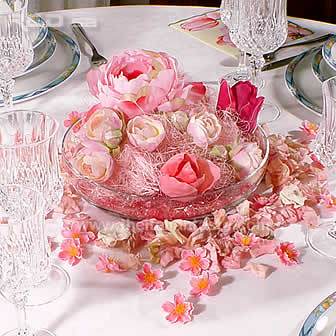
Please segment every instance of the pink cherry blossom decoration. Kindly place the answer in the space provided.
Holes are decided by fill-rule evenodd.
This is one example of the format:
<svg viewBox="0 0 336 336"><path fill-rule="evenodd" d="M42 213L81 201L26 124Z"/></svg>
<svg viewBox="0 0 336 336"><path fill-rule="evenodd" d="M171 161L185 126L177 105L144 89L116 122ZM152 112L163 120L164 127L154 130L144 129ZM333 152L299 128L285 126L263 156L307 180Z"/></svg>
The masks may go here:
<svg viewBox="0 0 336 336"><path fill-rule="evenodd" d="M179 293L177 293L174 297L174 302L170 302L168 301L163 304L162 307L163 310L169 314L166 316L166 320L167 320L172 323L180 322L183 323L187 323L191 321L192 319L192 314L194 309L194 305L190 302L186 301L186 299L183 294Z"/></svg>
<svg viewBox="0 0 336 336"><path fill-rule="evenodd" d="M155 289L162 290L163 288L164 282L160 280L163 276L163 271L159 269L155 270L153 270L151 264L149 263L145 263L141 272L138 272L136 275L138 281L142 284L142 288L145 290L151 290Z"/></svg>
<svg viewBox="0 0 336 336"><path fill-rule="evenodd" d="M81 245L83 245L95 240L96 237L94 233L90 231L87 231L85 226L79 221L77 221L71 222L71 219L67 219L67 220L64 224L63 229L61 232L63 237L66 238L78 239L79 240Z"/></svg>
<svg viewBox="0 0 336 336"><path fill-rule="evenodd" d="M208 257L208 251L204 248L197 248L194 250L184 250L181 255L182 260L181 261L180 266L179 266L181 270L186 271L191 271L193 275L197 275L201 274L204 270L208 270L210 266L211 263L209 258Z"/></svg>
<svg viewBox="0 0 336 336"><path fill-rule="evenodd" d="M281 263L287 266L290 266L295 265L299 263L299 258L300 254L293 243L287 242L282 242L276 249L276 253L280 259Z"/></svg>
<svg viewBox="0 0 336 336"><path fill-rule="evenodd" d="M83 251L80 244L80 240L78 239L66 239L62 242L61 246L61 250L58 255L61 260L66 261L72 266L76 265L81 261L82 257Z"/></svg>
<svg viewBox="0 0 336 336"><path fill-rule="evenodd" d="M302 126L299 128L309 137L316 137L317 133L319 129L319 126L317 124L310 122L306 120L302 122Z"/></svg>
<svg viewBox="0 0 336 336"><path fill-rule="evenodd" d="M252 233L245 235L240 232L235 232L234 237L234 244L242 248L244 249L242 250L249 250L255 246L258 242L259 238L258 238Z"/></svg>
<svg viewBox="0 0 336 336"><path fill-rule="evenodd" d="M116 273L128 271L127 270L123 265L116 259L110 256L104 255L100 255L98 258L99 260L96 265L96 270L100 272L109 273L118 272Z"/></svg>
<svg viewBox="0 0 336 336"><path fill-rule="evenodd" d="M190 294L195 296L208 295L214 285L218 283L219 279L218 275L214 273L211 273L207 271L205 271L201 275L197 277L193 277L190 282L192 289L190 292Z"/></svg>
<svg viewBox="0 0 336 336"><path fill-rule="evenodd" d="M69 113L67 117L64 121L64 126L68 128L75 124L76 123L81 119L81 113L80 113L76 111L73 111ZM81 123L78 123L73 129L74 132L78 132L81 126Z"/></svg>

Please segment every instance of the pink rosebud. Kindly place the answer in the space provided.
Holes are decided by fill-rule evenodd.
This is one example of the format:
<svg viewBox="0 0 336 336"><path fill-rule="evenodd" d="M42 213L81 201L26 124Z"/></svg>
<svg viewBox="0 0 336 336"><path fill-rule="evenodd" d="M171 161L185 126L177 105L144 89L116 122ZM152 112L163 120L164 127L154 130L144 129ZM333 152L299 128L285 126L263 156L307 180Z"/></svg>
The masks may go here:
<svg viewBox="0 0 336 336"><path fill-rule="evenodd" d="M163 193L172 198L182 198L186 200L191 199L200 194L202 194L211 189L220 178L220 168L210 161L187 154L182 153L174 156L163 165L161 169L162 176L160 178L160 188Z"/></svg>
<svg viewBox="0 0 336 336"><path fill-rule="evenodd" d="M108 108L99 108L99 106L96 106L96 110L87 118L85 125L85 133L88 139L95 141L100 142L110 148L113 149L118 147L122 140L123 134L124 122L122 117L119 112L113 110Z"/></svg>
<svg viewBox="0 0 336 336"><path fill-rule="evenodd" d="M129 121L127 125L127 133L130 143L134 146L149 152L152 152L157 149L164 139L166 134L165 130L161 121L149 116L145 115L143 116L138 116Z"/></svg>
<svg viewBox="0 0 336 336"><path fill-rule="evenodd" d="M174 323L178 322L185 323L190 322L192 319L192 314L194 309L194 305L190 302L186 301L186 300L183 294L179 293L175 295L174 296L174 302L170 302L168 301L163 304L162 307L163 310L168 313L167 317L166 318L169 322Z"/></svg>
<svg viewBox="0 0 336 336"><path fill-rule="evenodd" d="M232 166L236 169L240 179L242 179L252 173L259 167L262 160L262 151L256 143L245 143L234 148L230 153L231 161Z"/></svg>
<svg viewBox="0 0 336 336"><path fill-rule="evenodd" d="M113 158L110 154L108 149L104 146L94 142L86 143L86 147L82 148L75 156L74 165L79 172L86 177L91 179L97 182L105 182L112 176L114 164Z"/></svg>
<svg viewBox="0 0 336 336"><path fill-rule="evenodd" d="M203 113L196 115L192 116L188 125L187 129L187 133L192 137L195 144L201 148L205 148L209 145L215 143L219 138L221 133L222 127L218 119L215 114L211 113Z"/></svg>
<svg viewBox="0 0 336 336"><path fill-rule="evenodd" d="M237 82L234 86L230 88L227 82L224 80L220 83L220 88L217 105L217 109L223 111L230 110L234 112L238 115L239 121L239 125L242 130L247 133L252 133L256 129L258 116L263 105L264 101L264 97L257 97L258 90L254 85L247 81L245 82Z"/></svg>
<svg viewBox="0 0 336 336"><path fill-rule="evenodd" d="M159 269L157 270L152 270L151 264L147 263L144 263L142 271L136 274L137 280L142 284L142 288L146 290L151 290L155 289L162 290L164 285L163 281L159 281L163 276L163 271Z"/></svg>
<svg viewBox="0 0 336 336"><path fill-rule="evenodd" d="M193 251L194 250L184 250L181 255L182 260L181 261L179 268L184 271L188 271L192 272L193 275L197 275L201 274L204 270L208 270L210 266L211 263L209 258L208 257L208 251L204 248L197 248Z"/></svg>
<svg viewBox="0 0 336 336"><path fill-rule="evenodd" d="M61 260L66 261L72 266L74 266L78 264L81 260L83 251L81 247L79 239L66 239L62 242L61 246L61 250L58 255Z"/></svg>
<svg viewBox="0 0 336 336"><path fill-rule="evenodd" d="M289 266L295 265L299 263L299 258L300 254L293 243L287 242L282 242L276 249L276 253L278 256L280 260L284 265Z"/></svg>
<svg viewBox="0 0 336 336"><path fill-rule="evenodd" d="M193 277L190 282L192 289L190 292L190 294L195 296L208 295L211 290L215 284L217 284L219 280L218 275L214 273L204 272L201 275L197 277Z"/></svg>

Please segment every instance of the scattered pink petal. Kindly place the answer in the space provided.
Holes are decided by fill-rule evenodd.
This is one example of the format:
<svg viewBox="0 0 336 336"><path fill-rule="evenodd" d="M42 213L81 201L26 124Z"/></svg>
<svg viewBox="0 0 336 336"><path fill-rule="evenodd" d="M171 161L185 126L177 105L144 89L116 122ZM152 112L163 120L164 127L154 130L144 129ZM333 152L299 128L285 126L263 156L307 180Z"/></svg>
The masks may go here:
<svg viewBox="0 0 336 336"><path fill-rule="evenodd" d="M316 137L317 133L319 129L319 126L317 124L310 122L306 120L302 122L302 126L300 128L305 134L306 135L310 137Z"/></svg>
<svg viewBox="0 0 336 336"><path fill-rule="evenodd" d="M47 239L48 239L48 243L50 247L51 252L53 252L57 249L58 245L59 244L55 241L55 237L48 236Z"/></svg>
<svg viewBox="0 0 336 336"><path fill-rule="evenodd" d="M274 240L263 239L259 239L257 244L254 245L252 249L251 247L250 253L253 258L256 258L263 255L268 254L272 254L274 253L277 246L277 242Z"/></svg>
<svg viewBox="0 0 336 336"><path fill-rule="evenodd" d="M111 256L104 255L100 255L98 263L96 265L96 270L102 272L107 273L118 272L116 273L128 271L127 270L121 262L115 258Z"/></svg>
<svg viewBox="0 0 336 336"><path fill-rule="evenodd" d="M304 224L311 228L316 228L318 227L320 223L320 219L315 210L312 208L308 206L304 206L300 208L300 210L302 214L302 220Z"/></svg>
<svg viewBox="0 0 336 336"><path fill-rule="evenodd" d="M271 269L270 266L265 265L251 262L249 262L242 270L249 271L258 277L264 279L269 275Z"/></svg>
<svg viewBox="0 0 336 336"><path fill-rule="evenodd" d="M192 314L194 309L194 305L190 302L186 301L186 300L183 294L179 293L177 293L174 297L174 302L171 302L167 301L162 305L162 309L167 313L166 320L167 320L172 323L180 322L183 323L187 323L191 321L192 319Z"/></svg>
<svg viewBox="0 0 336 336"><path fill-rule="evenodd" d="M164 282L160 280L163 276L163 271L159 269L157 270L153 270L151 264L149 263L144 263L142 271L136 274L137 280L142 284L142 288L146 290L151 290L155 289L162 290L163 288Z"/></svg>
<svg viewBox="0 0 336 336"><path fill-rule="evenodd" d="M202 16L198 17L195 17L188 20L181 24L181 28L185 30L192 31L199 31L212 28L218 25L220 21L209 17Z"/></svg>
<svg viewBox="0 0 336 336"><path fill-rule="evenodd" d="M201 276L193 277L190 282L192 289L190 292L190 294L195 296L208 295L214 285L218 283L219 279L217 274L208 272L209 271L204 271Z"/></svg>
<svg viewBox="0 0 336 336"><path fill-rule="evenodd" d="M299 258L300 254L293 243L287 242L282 242L276 249L276 253L280 259L281 263L282 263L287 266L297 265L299 262Z"/></svg>
<svg viewBox="0 0 336 336"><path fill-rule="evenodd" d="M209 258L207 257L208 253L206 249L204 248L197 248L194 250L184 250L181 255L182 259L180 265L180 269L184 271L191 271L193 275L198 275L202 273L202 271L210 269L209 268L211 263Z"/></svg>
<svg viewBox="0 0 336 336"><path fill-rule="evenodd" d="M66 261L72 266L76 265L81 261L82 257L83 251L81 247L79 239L66 239L62 242L61 246L61 250L58 255L61 260Z"/></svg>

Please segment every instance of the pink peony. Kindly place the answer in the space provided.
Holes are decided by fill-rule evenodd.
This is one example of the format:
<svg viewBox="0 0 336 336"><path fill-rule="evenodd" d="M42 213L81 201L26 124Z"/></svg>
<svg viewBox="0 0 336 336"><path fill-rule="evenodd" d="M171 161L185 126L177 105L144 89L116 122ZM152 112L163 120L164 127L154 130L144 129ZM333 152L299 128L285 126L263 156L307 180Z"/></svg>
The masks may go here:
<svg viewBox="0 0 336 336"><path fill-rule="evenodd" d="M94 142L87 142L85 147L80 150L76 155L74 163L75 168L84 176L97 182L104 182L108 180L112 175L113 171L114 163L113 159L109 152L108 148L98 143Z"/></svg>
<svg viewBox="0 0 336 336"><path fill-rule="evenodd" d="M163 125L161 121L153 118L150 116L145 115L143 116L138 116L129 121L127 125L127 133L130 143L134 146L149 152L153 152L161 144L165 137L166 132Z"/></svg>
<svg viewBox="0 0 336 336"><path fill-rule="evenodd" d="M295 265L299 263L299 259L300 254L293 243L287 242L283 242L275 249L276 253L280 259L281 263L282 263L287 266L290 266Z"/></svg>
<svg viewBox="0 0 336 336"><path fill-rule="evenodd" d="M200 17L195 17L187 20L181 24L181 28L188 31L199 31L212 28L217 26L219 23L219 21L213 18L212 18L205 16L198 16Z"/></svg>
<svg viewBox="0 0 336 336"><path fill-rule="evenodd" d="M193 251L194 250L184 250L181 255L182 260L181 261L180 265L180 269L184 271L191 271L193 275L197 275L201 274L204 270L208 270L210 266L211 263L209 258L208 257L208 253L207 249L203 248L197 248Z"/></svg>
<svg viewBox="0 0 336 336"><path fill-rule="evenodd" d="M102 106L116 109L122 112L130 119L143 114L148 114L159 111L169 112L178 110L185 104L194 104L203 99L206 90L204 85L199 83L186 83L184 76L178 70L177 60L164 53L142 50L131 50L115 56L105 65L88 72L87 79L90 91L101 102Z"/></svg>
<svg viewBox="0 0 336 336"><path fill-rule="evenodd" d="M187 128L187 132L193 139L194 143L198 146L202 148L206 148L207 146L212 144L216 142L219 138L221 133L222 127L218 119L215 114L211 113L202 113L197 115L192 116L190 120Z"/></svg>
<svg viewBox="0 0 336 336"><path fill-rule="evenodd" d="M231 161L232 166L236 169L240 179L248 176L252 173L259 167L262 160L262 152L256 143L245 143L234 148L230 153Z"/></svg>
<svg viewBox="0 0 336 336"><path fill-rule="evenodd" d="M99 142L107 146L108 148L113 149L118 147L122 140L123 134L124 123L123 118L118 112L108 108L100 108L97 105L90 110L91 112L89 116L87 116L87 120L85 124L85 133L87 138L91 140Z"/></svg>
<svg viewBox="0 0 336 336"><path fill-rule="evenodd" d="M177 154L170 159L162 166L161 171L162 175L160 178L160 188L163 193L170 197L177 198L191 199L197 195L202 194L211 189L220 178L220 168L210 161L190 155L185 153L186 154Z"/></svg>
<svg viewBox="0 0 336 336"><path fill-rule="evenodd" d="M141 272L137 273L136 276L139 282L142 283L142 288L146 290L151 290L155 289L162 290L164 285L163 281L159 280L163 277L163 271L159 269L157 270L152 270L151 264L147 263L145 263Z"/></svg>
<svg viewBox="0 0 336 336"><path fill-rule="evenodd" d="M80 244L80 240L78 239L66 239L62 242L61 246L61 250L58 255L61 260L66 261L72 266L76 265L81 261L83 252Z"/></svg>
<svg viewBox="0 0 336 336"><path fill-rule="evenodd" d="M96 265L96 270L100 272L108 273L119 272L124 272L128 270L117 260L109 256L105 255L101 255L100 254L98 263Z"/></svg>
<svg viewBox="0 0 336 336"><path fill-rule="evenodd" d="M190 294L195 296L208 295L214 285L218 283L219 279L217 274L213 273L212 274L208 272L203 272L202 275L201 275L197 277L193 277L190 282L192 289L190 292Z"/></svg>
<svg viewBox="0 0 336 336"><path fill-rule="evenodd" d="M186 323L191 321L192 319L192 315L194 308L193 304L187 301L186 300L183 294L179 293L175 295L174 296L174 302L170 302L168 301L163 304L162 307L163 310L169 314L166 318L169 322L174 323L179 322Z"/></svg>
<svg viewBox="0 0 336 336"><path fill-rule="evenodd" d="M239 125L241 129L247 133L251 133L255 130L257 123L258 116L263 105L264 101L264 97L257 97L257 89L254 85L247 81L245 82L237 82L234 86L230 88L227 82L223 80L220 85L220 88L217 105L217 109L222 111L229 110L237 113L239 120Z"/></svg>

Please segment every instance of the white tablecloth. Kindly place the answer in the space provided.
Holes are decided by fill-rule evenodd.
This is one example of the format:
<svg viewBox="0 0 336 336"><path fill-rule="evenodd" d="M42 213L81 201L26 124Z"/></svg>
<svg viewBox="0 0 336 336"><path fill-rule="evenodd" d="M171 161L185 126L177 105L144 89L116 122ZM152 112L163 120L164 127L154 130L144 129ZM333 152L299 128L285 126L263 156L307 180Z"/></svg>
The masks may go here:
<svg viewBox="0 0 336 336"><path fill-rule="evenodd" d="M304 236L299 225L283 230L282 237L296 243L303 251L302 265L289 268L280 265L274 256L262 257L261 262L277 267L267 280L259 280L247 271L230 271L223 275L221 292L216 296L202 298L197 306L194 321L186 325L172 325L165 320L161 305L178 291L189 294L189 275L177 273L174 267L168 270L169 288L161 292L148 293L141 290L133 273L121 274L102 274L95 271L96 255L74 268L64 266L69 270L72 280L71 289L61 298L50 305L29 309L29 320L34 327L44 327L54 331L58 336L161 335L196 335L227 335L244 336L249 335L294 336L308 313L325 297L336 289L336 268L334 263L315 254L304 245ZM65 17L63 31L70 32L69 24L73 18L84 20L88 18L97 18L98 28L86 29L99 50L107 57L126 48L141 48L165 51L177 57L185 70L196 80L213 81L228 71L227 66L235 66L235 60L187 36L168 27L168 23L206 11L206 8L184 7L139 6L135 7L118 7L74 10L57 12ZM85 81L85 74L89 68L89 60L84 56L79 68L73 77L62 86L44 96L16 106L21 108L36 109L49 113L61 122L70 110L85 110L90 100ZM283 111L280 119L271 127L276 131L287 132L298 128L304 118L316 121L316 117L298 104L285 87L283 68L263 74L268 84L263 93L281 107ZM0 298L0 334L16 326L14 308ZM312 27L315 31L324 30L336 30L334 26L306 20L303 25ZM100 210L92 210L95 216L99 216ZM103 216L108 222L108 214Z"/></svg>

